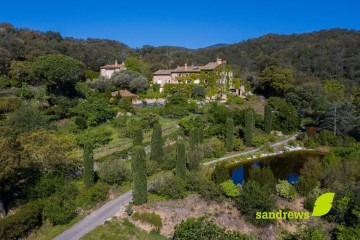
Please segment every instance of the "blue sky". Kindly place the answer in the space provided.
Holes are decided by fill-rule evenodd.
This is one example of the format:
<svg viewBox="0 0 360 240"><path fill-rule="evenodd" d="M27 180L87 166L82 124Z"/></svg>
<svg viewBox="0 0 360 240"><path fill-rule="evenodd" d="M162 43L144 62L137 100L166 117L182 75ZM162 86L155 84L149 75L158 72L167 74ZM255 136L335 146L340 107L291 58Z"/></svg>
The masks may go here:
<svg viewBox="0 0 360 240"><path fill-rule="evenodd" d="M24 27L44 31L50 30L59 32L64 36L80 38L102 38L118 40L132 47L140 47L144 45L160 46L165 45L181 46L191 48L198 48L220 43L233 43L271 33L285 34L309 32L337 27L360 30L360 3L354 0L330 1L310 1L306 0L302 1L250 1L190 1L186 0L170 1L94 1L90 0L86 1L67 0L61 1L34 1L0 1L0 22L8 22L20 28Z"/></svg>

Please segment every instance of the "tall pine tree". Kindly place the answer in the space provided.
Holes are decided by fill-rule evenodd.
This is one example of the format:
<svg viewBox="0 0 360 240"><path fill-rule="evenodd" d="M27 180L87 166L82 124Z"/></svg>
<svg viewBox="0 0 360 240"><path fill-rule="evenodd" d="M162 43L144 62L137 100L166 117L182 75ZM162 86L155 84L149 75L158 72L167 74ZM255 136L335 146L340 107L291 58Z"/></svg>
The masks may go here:
<svg viewBox="0 0 360 240"><path fill-rule="evenodd" d="M159 123L155 123L153 128L153 132L151 138L151 149L150 158L151 160L156 162L161 163L163 162L163 145L162 132L161 127Z"/></svg>
<svg viewBox="0 0 360 240"><path fill-rule="evenodd" d="M272 120L272 109L270 105L268 104L266 104L264 110L264 130L266 134L270 134L272 129L271 130Z"/></svg>
<svg viewBox="0 0 360 240"><path fill-rule="evenodd" d="M228 118L226 119L225 128L225 148L226 148L228 152L232 151L234 146L234 125L233 120L232 118Z"/></svg>
<svg viewBox="0 0 360 240"><path fill-rule="evenodd" d="M248 109L245 116L245 129L244 134L245 142L246 146L252 146L253 144L253 140L254 128L254 114L253 109Z"/></svg>
<svg viewBox="0 0 360 240"><path fill-rule="evenodd" d="M143 133L141 128L137 128L139 129L136 129L134 134L133 141L133 146L142 145L143 141Z"/></svg>
<svg viewBox="0 0 360 240"><path fill-rule="evenodd" d="M86 142L84 145L83 159L84 163L84 172L83 176L85 188L90 188L94 183L94 173L93 154L93 144L90 142Z"/></svg>
<svg viewBox="0 0 360 240"><path fill-rule="evenodd" d="M140 205L146 202L147 202L147 179L146 160L146 156L144 148L141 146L135 146L132 151L132 159L133 181L133 203L136 205Z"/></svg>
<svg viewBox="0 0 360 240"><path fill-rule="evenodd" d="M185 148L185 144L183 140L180 140L179 142L178 140L177 147L176 164L175 171L176 176L181 178L184 179L185 179L186 175L186 161Z"/></svg>

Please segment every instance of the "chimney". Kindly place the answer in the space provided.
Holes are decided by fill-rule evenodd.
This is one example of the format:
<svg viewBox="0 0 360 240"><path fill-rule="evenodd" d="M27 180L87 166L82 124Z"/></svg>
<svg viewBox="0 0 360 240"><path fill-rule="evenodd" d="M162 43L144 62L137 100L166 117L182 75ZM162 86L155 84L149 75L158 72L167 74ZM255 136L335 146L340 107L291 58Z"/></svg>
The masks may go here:
<svg viewBox="0 0 360 240"><path fill-rule="evenodd" d="M117 60L115 60L115 66L119 65L118 64Z"/></svg>
<svg viewBox="0 0 360 240"><path fill-rule="evenodd" d="M187 63L185 63L184 69L187 70Z"/></svg>
<svg viewBox="0 0 360 240"><path fill-rule="evenodd" d="M216 61L218 65L222 64L222 59L221 58L217 58L217 60Z"/></svg>

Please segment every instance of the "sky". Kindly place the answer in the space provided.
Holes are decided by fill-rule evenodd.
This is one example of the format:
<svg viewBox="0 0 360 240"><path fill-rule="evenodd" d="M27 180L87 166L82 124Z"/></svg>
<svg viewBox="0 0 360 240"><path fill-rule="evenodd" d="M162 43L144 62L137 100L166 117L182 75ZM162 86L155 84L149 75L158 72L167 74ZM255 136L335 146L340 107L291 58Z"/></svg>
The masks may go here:
<svg viewBox="0 0 360 240"><path fill-rule="evenodd" d="M43 31L53 31L60 32L64 37L85 38L99 38L117 40L133 48L138 48L144 45L161 46L180 46L190 48L200 48L222 43L228 44L262 36L269 33L285 34L311 32L331 28L342 28L360 30L360 1L353 0L331 1L316 0L310 1L306 0L300 1L293 0L281 1L272 0L264 1L231 1L227 0L213 1L191 1L185 0L169 1L101 1L83 0L45 1L7 1L0 0L0 22L8 22L19 28L26 28Z"/></svg>

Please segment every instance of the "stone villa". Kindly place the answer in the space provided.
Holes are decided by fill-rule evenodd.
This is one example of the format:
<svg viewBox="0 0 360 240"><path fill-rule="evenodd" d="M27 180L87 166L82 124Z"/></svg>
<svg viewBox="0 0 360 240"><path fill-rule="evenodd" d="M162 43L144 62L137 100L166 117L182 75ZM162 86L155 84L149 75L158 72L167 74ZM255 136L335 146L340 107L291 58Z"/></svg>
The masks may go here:
<svg viewBox="0 0 360 240"><path fill-rule="evenodd" d="M205 65L201 66L189 66L186 64L183 66L179 66L174 69L160 70L156 71L153 75L153 83L160 84L160 91L163 91L165 84L180 84L182 83L189 84L193 82L194 84L199 84L201 80L197 79L193 81L191 79L184 81L180 80L180 78L184 79L191 74L208 74L218 69L220 73L218 81L222 84L226 84L227 76L231 83L233 76L233 71L226 71L225 68L226 64L226 60L223 60L219 58L214 62L210 62ZM236 89L231 89L231 93L232 92L239 94ZM203 81L206 83L206 79Z"/></svg>
<svg viewBox="0 0 360 240"><path fill-rule="evenodd" d="M100 73L101 77L107 78L111 78L111 77L114 73L115 72L119 72L123 70L126 70L124 63L118 64L116 60L114 65L110 64L101 67L100 69Z"/></svg>

